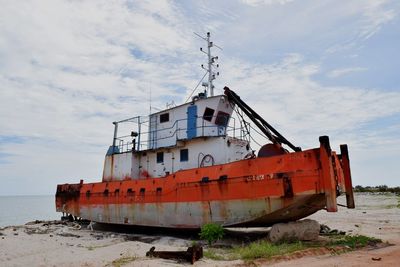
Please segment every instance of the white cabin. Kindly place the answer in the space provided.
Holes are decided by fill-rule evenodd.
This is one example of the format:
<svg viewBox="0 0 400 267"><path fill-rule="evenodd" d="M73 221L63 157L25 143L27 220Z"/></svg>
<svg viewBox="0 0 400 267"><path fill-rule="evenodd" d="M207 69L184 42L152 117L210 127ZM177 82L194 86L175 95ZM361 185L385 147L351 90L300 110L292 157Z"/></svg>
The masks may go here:
<svg viewBox="0 0 400 267"><path fill-rule="evenodd" d="M222 95L205 98L201 95L194 97L191 102L155 113L147 117L136 117L115 123L114 141L106 155L103 174L103 181L164 177L179 170L188 169L227 163L243 159L251 152L248 141L241 138L240 133L231 117L234 109L234 104L229 102L226 96ZM135 126L130 135L118 136L118 123L133 122ZM147 125L147 131L142 131Z"/></svg>

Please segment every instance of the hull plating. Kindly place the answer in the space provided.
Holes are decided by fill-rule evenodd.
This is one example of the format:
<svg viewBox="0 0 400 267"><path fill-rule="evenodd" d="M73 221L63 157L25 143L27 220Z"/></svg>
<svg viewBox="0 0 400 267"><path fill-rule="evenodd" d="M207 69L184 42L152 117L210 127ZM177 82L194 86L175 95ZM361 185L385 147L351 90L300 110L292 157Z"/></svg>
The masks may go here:
<svg viewBox="0 0 400 267"><path fill-rule="evenodd" d="M145 204L118 204L96 205L82 205L76 210L64 207L65 211L80 217L94 221L105 223L120 224L126 224L144 226L154 226L172 228L198 228L207 223L212 222L220 224L224 226L268 226L278 222L294 220L311 214L324 207L324 195L306 195L292 198L291 200L285 200L281 198L267 198L251 200L212 201L202 202L149 203Z"/></svg>
<svg viewBox="0 0 400 267"><path fill-rule="evenodd" d="M212 222L227 226L267 226L279 222L298 220L324 208L328 211L337 211L336 200L337 192L346 192L346 195L352 196L350 174L348 169L347 154L338 155L330 149L329 145L322 140L319 148L277 156L238 161L226 164L180 171L162 178L153 178L118 181L107 181L96 183L63 184L57 186L56 203L57 211L66 213L89 220L106 223L177 228L198 228L207 223ZM348 208L355 207L352 198L348 198Z"/></svg>

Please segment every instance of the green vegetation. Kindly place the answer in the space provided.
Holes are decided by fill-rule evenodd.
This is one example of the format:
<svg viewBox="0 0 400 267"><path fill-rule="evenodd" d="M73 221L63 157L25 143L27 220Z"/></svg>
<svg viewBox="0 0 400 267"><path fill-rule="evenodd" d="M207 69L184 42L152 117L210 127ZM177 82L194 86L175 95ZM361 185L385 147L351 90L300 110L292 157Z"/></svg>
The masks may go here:
<svg viewBox="0 0 400 267"><path fill-rule="evenodd" d="M311 248L326 247L333 248L338 247L343 248L342 252L350 250L356 249L370 245L375 245L382 242L380 239L359 235L351 236L346 236L337 234L337 235L330 236L331 241L322 243L320 242L300 242L300 241L289 243L273 244L266 240L261 240L244 245L228 249L224 249L210 248L204 251L204 257L216 260L233 260L240 259L249 261L261 258L268 259L272 257L285 255Z"/></svg>
<svg viewBox="0 0 400 267"><path fill-rule="evenodd" d="M388 187L387 185L371 186L366 186L364 187L360 185L358 185L354 187L354 191L357 192L361 192L378 193L394 193L398 195L400 195L400 187Z"/></svg>
<svg viewBox="0 0 400 267"><path fill-rule="evenodd" d="M204 257L207 258L214 260L234 260L227 251L220 249L208 249L204 251L203 254Z"/></svg>
<svg viewBox="0 0 400 267"><path fill-rule="evenodd" d="M274 256L284 255L305 249L308 247L301 242L289 243L273 244L265 240L258 240L260 241L253 242L247 245L238 246L230 249L214 249L210 248L204 252L204 256L211 259L216 260L234 260L239 259L248 260L252 260L260 258L270 258Z"/></svg>
<svg viewBox="0 0 400 267"><path fill-rule="evenodd" d="M388 209L399 208L399 205L388 205L384 206L384 209Z"/></svg>
<svg viewBox="0 0 400 267"><path fill-rule="evenodd" d="M136 257L132 256L125 256L120 258L119 258L111 262L112 263L107 265L107 266L120 267L133 261L136 260Z"/></svg>
<svg viewBox="0 0 400 267"><path fill-rule="evenodd" d="M347 246L353 249L364 247L368 245L375 245L382 242L382 240L376 238L364 236L362 235L356 235L352 236L337 236L337 239L333 240L328 244L331 246Z"/></svg>
<svg viewBox="0 0 400 267"><path fill-rule="evenodd" d="M239 258L247 260L255 259L260 258L270 258L273 256L288 254L297 251L305 249L307 247L303 243L299 242L278 244L276 245L264 240L254 242L246 246L238 247L233 249L234 254L239 255Z"/></svg>
<svg viewBox="0 0 400 267"><path fill-rule="evenodd" d="M212 223L209 223L202 226L199 235L202 240L207 240L208 244L210 245L218 240L222 239L224 235L224 228L220 225Z"/></svg>

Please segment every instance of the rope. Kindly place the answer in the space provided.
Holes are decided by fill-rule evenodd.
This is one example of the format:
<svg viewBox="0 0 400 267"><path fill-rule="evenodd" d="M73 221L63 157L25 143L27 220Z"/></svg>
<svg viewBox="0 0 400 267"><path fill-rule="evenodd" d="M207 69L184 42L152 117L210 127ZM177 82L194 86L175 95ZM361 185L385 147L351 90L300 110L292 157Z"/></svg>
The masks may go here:
<svg viewBox="0 0 400 267"><path fill-rule="evenodd" d="M191 97L200 84L203 80L206 75L207 75L208 71L206 72L205 73L201 79L191 93L188 98L185 102L186 104L188 101Z"/></svg>

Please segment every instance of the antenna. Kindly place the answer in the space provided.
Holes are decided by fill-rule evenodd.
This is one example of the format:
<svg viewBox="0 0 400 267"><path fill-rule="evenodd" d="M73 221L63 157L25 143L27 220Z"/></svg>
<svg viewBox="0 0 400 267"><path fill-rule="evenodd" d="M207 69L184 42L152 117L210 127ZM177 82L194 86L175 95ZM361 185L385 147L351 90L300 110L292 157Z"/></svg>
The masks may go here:
<svg viewBox="0 0 400 267"><path fill-rule="evenodd" d="M151 116L152 110L152 94L151 85L150 83L149 90L149 113Z"/></svg>
<svg viewBox="0 0 400 267"><path fill-rule="evenodd" d="M202 63L201 67L205 70L206 70L206 75L208 72L208 83L204 81L202 85L206 88L206 96L208 91L210 92L210 96L214 96L214 89L213 80L215 80L217 75L218 77L219 75L219 71L214 72L213 69L215 69L219 68L219 64L213 64L218 60L218 56L212 56L211 53L211 47L216 47L222 50L222 48L216 45L211 41L210 40L210 32L207 32L207 33L206 37L202 37L202 36L194 32L195 36L196 35L207 42L207 52L203 51L203 47L200 47L200 51L204 53L208 56L208 63L206 68Z"/></svg>

